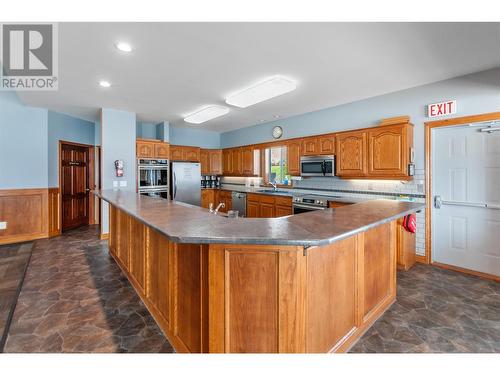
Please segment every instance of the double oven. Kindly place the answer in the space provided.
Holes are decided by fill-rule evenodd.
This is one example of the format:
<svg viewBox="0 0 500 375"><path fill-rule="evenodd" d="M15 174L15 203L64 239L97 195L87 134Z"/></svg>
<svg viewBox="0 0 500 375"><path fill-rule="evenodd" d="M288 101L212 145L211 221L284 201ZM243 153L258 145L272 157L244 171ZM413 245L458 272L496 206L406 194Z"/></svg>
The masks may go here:
<svg viewBox="0 0 500 375"><path fill-rule="evenodd" d="M164 198L168 198L169 186L169 161L166 159L138 159L137 173L138 185L138 192L143 195L154 196Z"/></svg>

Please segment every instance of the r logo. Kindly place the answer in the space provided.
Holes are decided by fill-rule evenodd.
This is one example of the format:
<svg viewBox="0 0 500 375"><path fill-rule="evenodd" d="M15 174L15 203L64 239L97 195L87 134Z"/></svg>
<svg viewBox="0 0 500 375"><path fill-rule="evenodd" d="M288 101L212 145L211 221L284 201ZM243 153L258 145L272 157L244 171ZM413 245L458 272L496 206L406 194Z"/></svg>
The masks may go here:
<svg viewBox="0 0 500 375"><path fill-rule="evenodd" d="M4 24L2 32L3 55L2 56L4 76L53 76L53 25L49 24Z"/></svg>

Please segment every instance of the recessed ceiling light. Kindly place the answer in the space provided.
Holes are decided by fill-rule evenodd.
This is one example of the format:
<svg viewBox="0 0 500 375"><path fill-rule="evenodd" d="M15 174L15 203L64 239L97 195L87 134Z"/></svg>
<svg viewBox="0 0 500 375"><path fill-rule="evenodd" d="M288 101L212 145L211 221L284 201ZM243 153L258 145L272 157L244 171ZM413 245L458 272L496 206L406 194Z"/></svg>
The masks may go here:
<svg viewBox="0 0 500 375"><path fill-rule="evenodd" d="M261 123L265 122L267 120L262 119L258 121L262 122Z"/></svg>
<svg viewBox="0 0 500 375"><path fill-rule="evenodd" d="M230 96L226 98L226 103L232 105L242 108L244 108L275 97L287 93L296 89L296 83L284 77L276 76L251 87L243 90L236 94Z"/></svg>
<svg viewBox="0 0 500 375"><path fill-rule="evenodd" d="M125 42L119 42L115 44L115 47L119 50L123 52L131 52L132 50L132 49L131 45Z"/></svg>
<svg viewBox="0 0 500 375"><path fill-rule="evenodd" d="M280 115L274 115L273 117L277 119L281 117Z"/></svg>
<svg viewBox="0 0 500 375"><path fill-rule="evenodd" d="M202 109L194 113L187 116L183 121L194 124L200 124L213 119L224 115L229 112L229 108L222 106L210 106Z"/></svg>
<svg viewBox="0 0 500 375"><path fill-rule="evenodd" d="M99 82L99 84L101 87L108 88L111 86L111 83L107 81L103 80Z"/></svg>

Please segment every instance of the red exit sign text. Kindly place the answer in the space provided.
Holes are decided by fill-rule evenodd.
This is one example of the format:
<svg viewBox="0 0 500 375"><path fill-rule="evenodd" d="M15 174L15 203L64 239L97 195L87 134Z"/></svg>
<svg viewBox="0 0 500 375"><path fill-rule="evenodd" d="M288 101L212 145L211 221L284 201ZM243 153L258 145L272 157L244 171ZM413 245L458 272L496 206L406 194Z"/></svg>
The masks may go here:
<svg viewBox="0 0 500 375"><path fill-rule="evenodd" d="M430 103L427 107L427 111L428 117L434 117L446 115L455 114L457 105L456 100L455 100L443 102L431 104Z"/></svg>

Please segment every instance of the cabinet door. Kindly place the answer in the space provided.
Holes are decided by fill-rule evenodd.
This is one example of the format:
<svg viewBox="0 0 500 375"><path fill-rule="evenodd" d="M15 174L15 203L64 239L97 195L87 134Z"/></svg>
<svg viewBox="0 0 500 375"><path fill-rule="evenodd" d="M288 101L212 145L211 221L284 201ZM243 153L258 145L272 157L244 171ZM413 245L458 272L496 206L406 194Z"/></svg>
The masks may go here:
<svg viewBox="0 0 500 375"><path fill-rule="evenodd" d="M406 129L405 125L396 125L394 126L387 126L373 129L368 131L368 171L369 175L385 177L407 177L408 150L406 136Z"/></svg>
<svg viewBox="0 0 500 375"><path fill-rule="evenodd" d="M241 152L242 162L242 171L243 175L245 175L249 176L254 175L253 157L254 151L252 147L244 147Z"/></svg>
<svg viewBox="0 0 500 375"><path fill-rule="evenodd" d="M200 149L196 147L183 147L183 160L187 161L191 161L195 162L200 161Z"/></svg>
<svg viewBox="0 0 500 375"><path fill-rule="evenodd" d="M243 175L242 164L242 149L240 148L234 148L236 149L232 149L232 154L233 170L233 174L239 176Z"/></svg>
<svg viewBox="0 0 500 375"><path fill-rule="evenodd" d="M301 146L301 142L297 140L292 141L288 142L287 147L288 167L288 171L290 175L296 176L300 175L300 166Z"/></svg>
<svg viewBox="0 0 500 375"><path fill-rule="evenodd" d="M302 142L302 155L318 155L319 153L319 139L316 137L310 137L308 138L304 138Z"/></svg>
<svg viewBox="0 0 500 375"><path fill-rule="evenodd" d="M331 135L327 135L329 136L323 136L319 137L318 144L319 142L319 153L321 154L334 155L335 153L335 137Z"/></svg>
<svg viewBox="0 0 500 375"><path fill-rule="evenodd" d="M201 192L201 207L205 208L209 208L209 204L212 203L214 203L214 190L204 189L202 189Z"/></svg>
<svg viewBox="0 0 500 375"><path fill-rule="evenodd" d="M362 177L367 175L367 135L365 131L355 131L353 132L342 133L337 135L337 175L345 177Z"/></svg>
<svg viewBox="0 0 500 375"><path fill-rule="evenodd" d="M266 218L271 218L275 217L275 207L274 203L262 202L261 200L259 210L259 217Z"/></svg>
<svg viewBox="0 0 500 375"><path fill-rule="evenodd" d="M257 201L247 201L247 209L246 216L249 218L255 218L259 217L259 202Z"/></svg>
<svg viewBox="0 0 500 375"><path fill-rule="evenodd" d="M169 144L164 142L160 142L162 143L155 143L154 146L154 154L156 158L163 159L168 159L169 157Z"/></svg>
<svg viewBox="0 0 500 375"><path fill-rule="evenodd" d="M139 158L153 158L154 156L154 144L151 142L147 142L137 141L136 144L136 157Z"/></svg>
<svg viewBox="0 0 500 375"><path fill-rule="evenodd" d="M222 151L220 150L211 150L209 154L210 160L210 174L215 175L221 175L222 173Z"/></svg>
<svg viewBox="0 0 500 375"><path fill-rule="evenodd" d="M203 175L207 175L211 174L210 167L210 151L208 150L202 150L204 149L200 150L200 154L201 174Z"/></svg>
<svg viewBox="0 0 500 375"><path fill-rule="evenodd" d="M223 155L223 174L226 175L232 175L233 173L232 153L232 150L228 149L224 149L222 153Z"/></svg>
<svg viewBox="0 0 500 375"><path fill-rule="evenodd" d="M174 161L180 161L184 160L183 157L183 150L182 146L172 146L171 144L170 149L170 159Z"/></svg>
<svg viewBox="0 0 500 375"><path fill-rule="evenodd" d="M292 208L288 206L283 206L277 205L275 211L275 216L278 217L287 216L292 215Z"/></svg>

